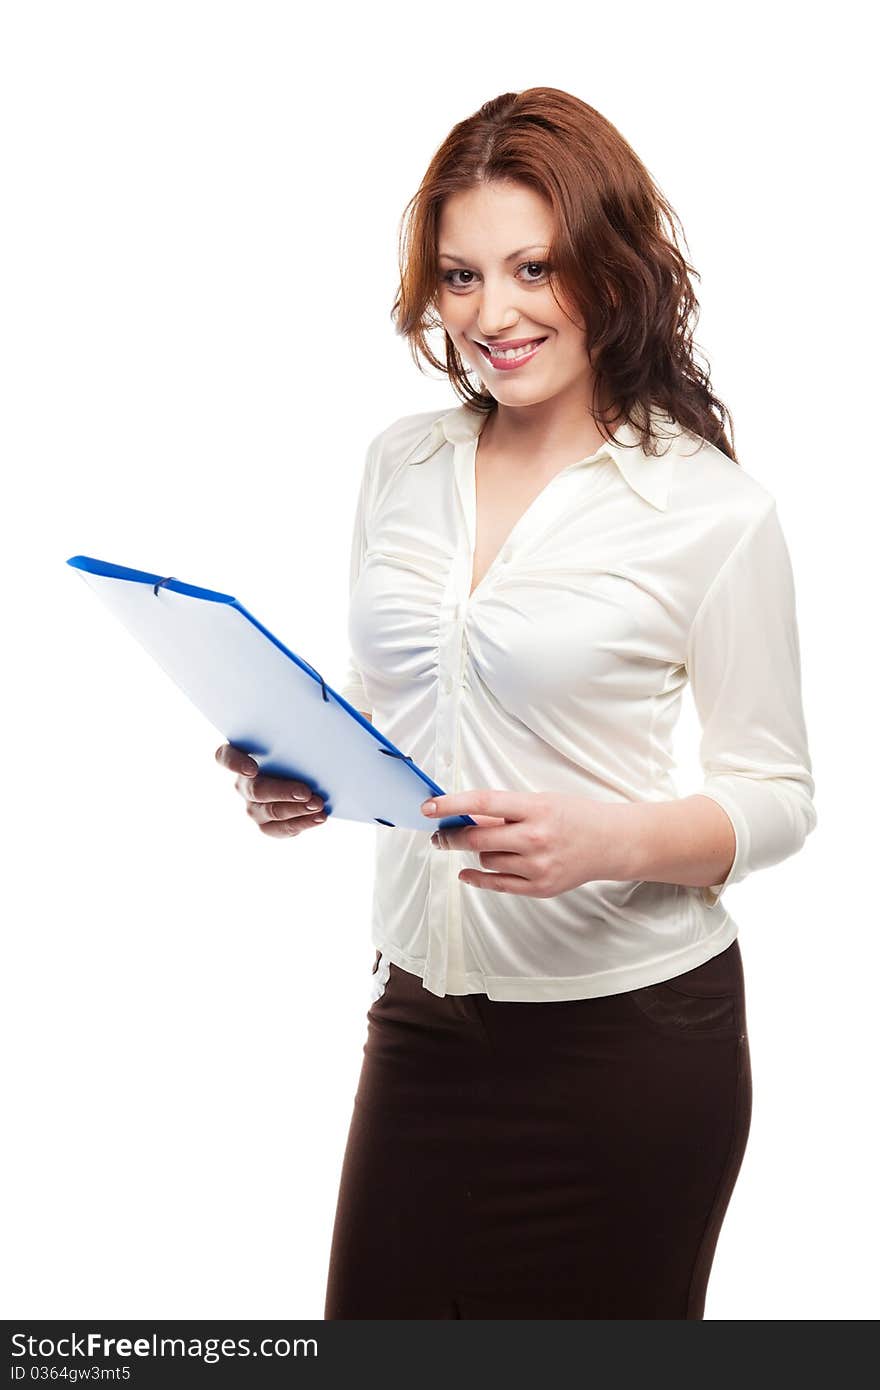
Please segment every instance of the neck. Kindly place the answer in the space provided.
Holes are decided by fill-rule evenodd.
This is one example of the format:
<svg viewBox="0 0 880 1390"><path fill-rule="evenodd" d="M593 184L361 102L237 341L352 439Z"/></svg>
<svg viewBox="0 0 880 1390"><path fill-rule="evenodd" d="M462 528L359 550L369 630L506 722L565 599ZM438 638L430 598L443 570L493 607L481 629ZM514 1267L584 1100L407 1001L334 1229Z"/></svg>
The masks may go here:
<svg viewBox="0 0 880 1390"><path fill-rule="evenodd" d="M480 446L483 451L504 454L506 458L519 458L531 465L554 464L561 458L569 457L574 459L591 455L606 441L606 436L582 404L572 408L559 409L553 401L525 407L507 406L500 403L484 422L480 434Z"/></svg>

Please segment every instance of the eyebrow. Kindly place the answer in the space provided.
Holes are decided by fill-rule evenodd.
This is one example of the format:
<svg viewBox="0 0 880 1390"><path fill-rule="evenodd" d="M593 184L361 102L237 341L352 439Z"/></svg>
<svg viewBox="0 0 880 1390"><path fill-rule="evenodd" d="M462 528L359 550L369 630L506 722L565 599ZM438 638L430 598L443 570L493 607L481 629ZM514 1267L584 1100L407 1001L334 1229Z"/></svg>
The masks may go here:
<svg viewBox="0 0 880 1390"><path fill-rule="evenodd" d="M527 251L536 250L542 250L546 251L548 248L542 244L533 244L522 247L511 253L504 259L508 261L523 254ZM452 253L445 252L441 252L437 258L451 260L464 265L469 264L466 260Z"/></svg>

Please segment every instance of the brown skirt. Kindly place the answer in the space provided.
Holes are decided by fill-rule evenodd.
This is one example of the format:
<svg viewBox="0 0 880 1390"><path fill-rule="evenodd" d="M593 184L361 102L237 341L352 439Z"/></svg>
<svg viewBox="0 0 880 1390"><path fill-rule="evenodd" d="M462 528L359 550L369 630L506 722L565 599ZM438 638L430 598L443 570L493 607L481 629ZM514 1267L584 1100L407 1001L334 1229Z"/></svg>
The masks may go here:
<svg viewBox="0 0 880 1390"><path fill-rule="evenodd" d="M599 998L535 1003L491 1000L483 994L438 998L423 987L420 978L387 961L387 985L367 1011L368 1031L342 1170L329 1265L324 1319L578 1318L583 1319L702 1319L708 1279L720 1229L741 1166L750 1127L752 1095L741 954L737 940L710 961L662 983Z"/></svg>

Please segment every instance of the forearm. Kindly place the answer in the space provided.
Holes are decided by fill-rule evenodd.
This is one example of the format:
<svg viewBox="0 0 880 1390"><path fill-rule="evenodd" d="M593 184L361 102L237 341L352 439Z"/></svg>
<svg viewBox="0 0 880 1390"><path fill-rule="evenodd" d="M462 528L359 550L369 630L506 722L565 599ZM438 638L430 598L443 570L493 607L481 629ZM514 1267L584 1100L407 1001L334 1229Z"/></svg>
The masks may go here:
<svg viewBox="0 0 880 1390"><path fill-rule="evenodd" d="M612 826L614 842L612 861L616 871L611 877L623 880L651 881L697 887L710 886L723 882L732 867L736 848L735 832L727 814L717 802L701 794L664 802L617 805L608 809L619 823Z"/></svg>

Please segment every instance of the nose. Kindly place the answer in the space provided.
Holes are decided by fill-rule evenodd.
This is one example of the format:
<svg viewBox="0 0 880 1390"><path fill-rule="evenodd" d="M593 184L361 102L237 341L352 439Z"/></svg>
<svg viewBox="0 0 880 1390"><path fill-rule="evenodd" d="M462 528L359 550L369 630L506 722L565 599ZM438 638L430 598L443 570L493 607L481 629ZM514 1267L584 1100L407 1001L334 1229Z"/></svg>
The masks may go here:
<svg viewBox="0 0 880 1390"><path fill-rule="evenodd" d="M502 282L495 286L487 279L479 298L477 317L478 336L496 338L516 327L519 320L519 312L509 300L509 287Z"/></svg>

